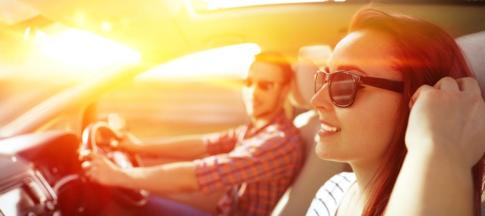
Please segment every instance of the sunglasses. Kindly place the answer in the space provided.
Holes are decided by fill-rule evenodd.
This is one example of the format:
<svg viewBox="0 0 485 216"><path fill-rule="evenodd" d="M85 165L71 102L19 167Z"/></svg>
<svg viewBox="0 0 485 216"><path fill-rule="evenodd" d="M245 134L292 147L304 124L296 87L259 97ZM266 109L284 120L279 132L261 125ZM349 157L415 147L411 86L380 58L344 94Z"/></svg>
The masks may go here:
<svg viewBox="0 0 485 216"><path fill-rule="evenodd" d="M272 88L274 88L275 85L276 87L276 84L283 84L283 82L267 81L254 81L254 80L250 78L243 80L243 85L246 87L251 87L249 86L255 85L260 89L266 91Z"/></svg>
<svg viewBox="0 0 485 216"><path fill-rule="evenodd" d="M400 93L402 93L403 89L403 82L399 81L391 80L380 78L364 76L350 70L346 70L342 71L338 71L331 73L321 71L317 71L314 78L314 92L316 93L322 88L324 84L328 83L329 94L331 99L332 103L338 107L343 107L341 108L349 107L353 104L358 90L365 87L362 85L367 85Z"/></svg>

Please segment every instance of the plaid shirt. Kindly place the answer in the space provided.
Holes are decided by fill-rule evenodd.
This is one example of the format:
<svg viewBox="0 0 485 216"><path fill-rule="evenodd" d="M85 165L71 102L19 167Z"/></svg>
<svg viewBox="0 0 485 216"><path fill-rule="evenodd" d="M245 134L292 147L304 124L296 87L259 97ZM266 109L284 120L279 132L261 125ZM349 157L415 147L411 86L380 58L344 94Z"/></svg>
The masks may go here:
<svg viewBox="0 0 485 216"><path fill-rule="evenodd" d="M280 113L267 125L259 130L249 134L250 125L242 126L222 133L212 134L206 137L207 151L211 156L195 161L196 167L196 174L200 189L204 192L210 192L223 189L227 189L226 193L219 202L217 210L219 215L270 215L272 210L280 198L296 177L302 165L304 158L304 145L298 131L294 126L291 121L286 118L284 114Z"/></svg>

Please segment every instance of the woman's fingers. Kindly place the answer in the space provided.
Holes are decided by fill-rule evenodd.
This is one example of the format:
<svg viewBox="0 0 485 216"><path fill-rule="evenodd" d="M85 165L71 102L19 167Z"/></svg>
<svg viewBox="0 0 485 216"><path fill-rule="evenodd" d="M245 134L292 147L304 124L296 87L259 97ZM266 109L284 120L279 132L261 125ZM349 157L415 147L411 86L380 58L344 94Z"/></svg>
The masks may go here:
<svg viewBox="0 0 485 216"><path fill-rule="evenodd" d="M460 89L456 80L450 77L445 77L441 79L433 86L436 88L445 91L456 92L460 91Z"/></svg>
<svg viewBox="0 0 485 216"><path fill-rule="evenodd" d="M421 95L434 90L434 88L428 85L422 85L422 86L418 88L411 98L408 105L410 109L414 105L416 101L420 96Z"/></svg>
<svg viewBox="0 0 485 216"><path fill-rule="evenodd" d="M465 77L463 78L457 79L456 81L461 91L469 94L481 96L481 90L477 80L470 77Z"/></svg>
<svg viewBox="0 0 485 216"><path fill-rule="evenodd" d="M465 166L471 166L482 157L485 150L483 143L485 139L485 106L477 81L469 77L454 80L448 77L446 77L437 82L434 87L428 86L422 86L415 92L411 99L409 104L411 109L409 119L408 127L406 133L406 142L407 146L410 151L414 148L421 152L429 150L433 151L438 148L448 149L440 152L447 152L451 155L458 156L457 158L462 158ZM431 141L426 145L421 144L426 141Z"/></svg>

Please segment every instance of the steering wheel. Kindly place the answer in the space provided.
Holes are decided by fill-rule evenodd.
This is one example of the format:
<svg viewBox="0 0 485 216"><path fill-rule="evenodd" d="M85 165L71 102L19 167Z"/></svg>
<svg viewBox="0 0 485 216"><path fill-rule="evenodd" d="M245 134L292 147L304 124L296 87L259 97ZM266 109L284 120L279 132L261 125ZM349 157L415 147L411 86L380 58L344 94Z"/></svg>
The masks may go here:
<svg viewBox="0 0 485 216"><path fill-rule="evenodd" d="M120 141L121 139L120 135L115 132L106 122L96 122L89 125L83 130L80 150L90 150L97 153L103 154L118 166L125 169L135 167L140 165L138 157L134 154L126 151L122 151L116 147L116 143ZM142 206L146 204L148 199L149 193L144 190L136 190L117 187L113 189L113 193L123 201L134 206Z"/></svg>

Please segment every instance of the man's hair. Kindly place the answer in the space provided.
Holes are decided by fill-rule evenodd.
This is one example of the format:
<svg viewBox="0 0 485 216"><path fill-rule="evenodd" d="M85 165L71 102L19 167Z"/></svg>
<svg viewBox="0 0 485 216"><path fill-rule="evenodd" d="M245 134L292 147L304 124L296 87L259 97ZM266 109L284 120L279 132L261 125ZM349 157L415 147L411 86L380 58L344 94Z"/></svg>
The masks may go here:
<svg viewBox="0 0 485 216"><path fill-rule="evenodd" d="M272 51L263 51L255 56L254 61L255 62L259 62L268 63L276 66L279 67L283 75L284 82L285 84L289 84L292 80L294 75L289 61L280 53Z"/></svg>

